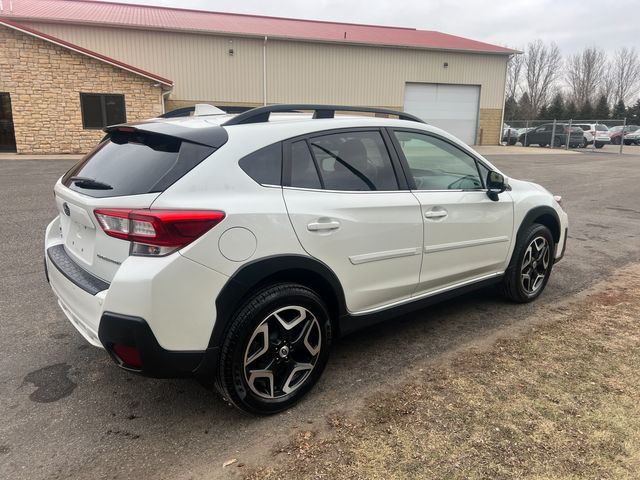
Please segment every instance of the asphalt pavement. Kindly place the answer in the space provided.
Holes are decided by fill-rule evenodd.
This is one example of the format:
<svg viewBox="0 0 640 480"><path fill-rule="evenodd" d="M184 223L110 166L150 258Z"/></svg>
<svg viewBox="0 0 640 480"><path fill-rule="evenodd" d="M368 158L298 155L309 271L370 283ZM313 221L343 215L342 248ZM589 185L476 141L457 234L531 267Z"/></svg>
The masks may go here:
<svg viewBox="0 0 640 480"><path fill-rule="evenodd" d="M168 479L233 477L251 465L268 463L272 446L294 432L322 427L328 413L357 407L362 398L381 388L391 388L402 375L468 344L534 318L541 304L554 304L600 281L619 267L640 260L640 146L637 154L617 155L614 151L535 155L501 154L487 157L507 174L516 178L536 181L562 197L571 220L567 256L557 265L542 297L532 304L516 305L506 302L488 288L341 339L336 345L324 376L305 401L289 411L269 418L248 417L227 406L213 393L191 380L157 380L144 378L116 369L104 352L88 345L61 313L45 279L43 269L43 233L48 222L55 216L52 188L55 180L74 163L67 160L0 161L0 269L0 478L12 479L103 478L141 478ZM236 457L239 462L222 470L223 461Z"/></svg>

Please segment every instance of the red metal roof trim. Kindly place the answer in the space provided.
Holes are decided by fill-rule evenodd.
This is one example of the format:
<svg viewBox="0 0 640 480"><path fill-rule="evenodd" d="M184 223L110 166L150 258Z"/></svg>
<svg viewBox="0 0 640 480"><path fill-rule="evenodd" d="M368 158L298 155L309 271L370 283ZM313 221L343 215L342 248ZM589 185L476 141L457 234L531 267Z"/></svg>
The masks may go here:
<svg viewBox="0 0 640 480"><path fill-rule="evenodd" d="M203 33L256 36L267 36L276 38L341 43L460 51L508 55L517 52L507 48L435 31L428 31L411 28L380 26L228 13L98 1L76 0L13 0L13 10L0 12L0 17L29 21L54 22L140 28L159 30L189 31Z"/></svg>
<svg viewBox="0 0 640 480"><path fill-rule="evenodd" d="M58 38L19 24L4 18L0 18L0 24L10 28L47 41L98 60L147 78L172 88L174 83L173 81L146 71L109 57L87 49Z"/></svg>

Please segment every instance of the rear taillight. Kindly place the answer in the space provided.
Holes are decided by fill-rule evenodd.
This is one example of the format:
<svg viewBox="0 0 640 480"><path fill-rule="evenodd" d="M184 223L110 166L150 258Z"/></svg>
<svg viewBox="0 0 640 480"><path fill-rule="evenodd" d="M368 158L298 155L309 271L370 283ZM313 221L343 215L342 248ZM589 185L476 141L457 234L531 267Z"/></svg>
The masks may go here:
<svg viewBox="0 0 640 480"><path fill-rule="evenodd" d="M226 213L218 211L182 210L121 209L96 209L94 213L102 229L107 235L132 242L131 247L131 255L154 256L161 256L166 255L184 247L208 231L224 219Z"/></svg>
<svg viewBox="0 0 640 480"><path fill-rule="evenodd" d="M594 130L590 130L590 134L593 135L597 134L596 133L596 131Z"/></svg>

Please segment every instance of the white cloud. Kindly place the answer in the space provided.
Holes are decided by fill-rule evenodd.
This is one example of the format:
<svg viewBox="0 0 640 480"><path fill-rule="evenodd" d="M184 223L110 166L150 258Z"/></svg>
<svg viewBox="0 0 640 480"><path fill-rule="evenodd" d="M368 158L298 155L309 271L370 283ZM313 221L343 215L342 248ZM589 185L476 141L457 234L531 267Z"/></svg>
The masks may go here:
<svg viewBox="0 0 640 480"><path fill-rule="evenodd" d="M640 48L640 37L638 33L638 20L640 13L637 0L602 0L596 1L574 0L536 0L486 1L463 0L437 1L417 0L249 0L116 0L121 2L218 11L359 23L390 25L411 27L427 30L436 30L500 45L520 47L537 38L547 41L555 41L564 53L573 53L587 46L597 46L611 52L621 46Z"/></svg>

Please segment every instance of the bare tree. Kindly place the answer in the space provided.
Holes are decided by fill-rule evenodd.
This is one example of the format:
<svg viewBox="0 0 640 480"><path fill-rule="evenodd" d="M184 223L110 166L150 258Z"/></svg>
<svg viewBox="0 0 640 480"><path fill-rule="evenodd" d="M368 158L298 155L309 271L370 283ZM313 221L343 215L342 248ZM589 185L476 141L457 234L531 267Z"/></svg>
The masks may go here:
<svg viewBox="0 0 640 480"><path fill-rule="evenodd" d="M616 51L611 66L611 79L613 94L613 100L615 104L621 100L625 102L629 100L631 96L635 95L638 91L640 80L640 60L637 52L635 48L631 48L623 47Z"/></svg>
<svg viewBox="0 0 640 480"><path fill-rule="evenodd" d="M522 69L524 61L524 55L520 54L515 54L510 57L507 66L507 75L506 90L507 98L516 98L518 93L519 88L522 75Z"/></svg>
<svg viewBox="0 0 640 480"><path fill-rule="evenodd" d="M536 116L542 106L548 103L549 95L554 86L557 79L562 61L558 46L553 42L548 45L544 44L541 40L537 40L528 44L524 59L524 82L531 104L532 113Z"/></svg>
<svg viewBox="0 0 640 480"><path fill-rule="evenodd" d="M571 98L576 104L580 108L588 102L594 103L604 83L605 76L606 72L607 60L605 52L595 47L583 49L584 50L569 57L566 67L566 78L569 89L569 93Z"/></svg>

